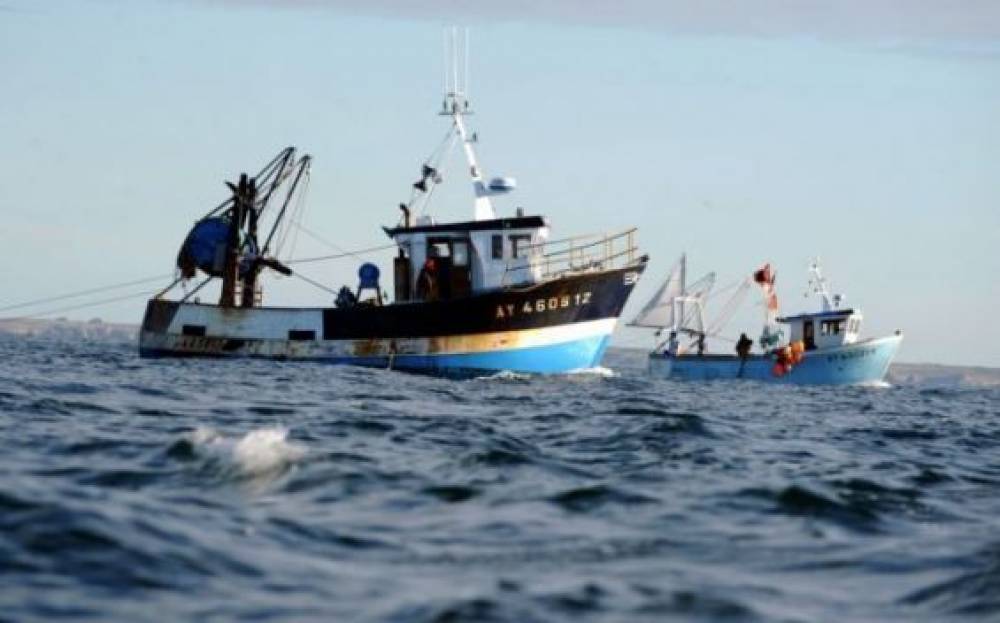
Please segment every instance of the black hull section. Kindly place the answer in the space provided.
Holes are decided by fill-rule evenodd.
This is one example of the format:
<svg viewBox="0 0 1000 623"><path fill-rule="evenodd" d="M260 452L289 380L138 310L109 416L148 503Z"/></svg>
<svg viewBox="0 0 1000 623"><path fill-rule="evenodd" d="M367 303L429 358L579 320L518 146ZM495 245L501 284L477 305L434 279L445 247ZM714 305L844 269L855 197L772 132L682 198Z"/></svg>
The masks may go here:
<svg viewBox="0 0 1000 623"><path fill-rule="evenodd" d="M377 307L362 306L344 309L324 309L323 340L386 338L433 337L529 329L618 317L645 265L641 264L630 268L568 276L522 288L504 289L454 300L410 303Z"/></svg>

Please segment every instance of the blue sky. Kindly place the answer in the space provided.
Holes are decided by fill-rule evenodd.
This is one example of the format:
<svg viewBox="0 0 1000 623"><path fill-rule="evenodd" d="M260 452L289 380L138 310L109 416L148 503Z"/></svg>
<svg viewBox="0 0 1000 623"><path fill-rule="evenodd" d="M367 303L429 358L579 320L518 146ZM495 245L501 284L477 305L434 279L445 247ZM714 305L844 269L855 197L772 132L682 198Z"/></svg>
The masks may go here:
<svg viewBox="0 0 1000 623"><path fill-rule="evenodd" d="M472 94L481 161L488 174L517 176L519 192L498 208L509 213L516 204L551 217L555 237L636 225L653 262L625 315L634 314L681 251L687 251L692 272L718 271L723 285L769 260L777 266L779 295L789 313L814 304L803 298L808 258L820 254L834 287L866 312L866 334L906 331L901 360L1000 365L1000 328L992 317L1000 302L995 276L1000 268L1000 9L988 2L757 3L597 2L504 3L483 8L471 3L376 0L360 13L347 2L119 1L44 2L0 0L0 181L0 262L0 305L170 272L179 245L192 222L225 196L222 180L257 168L283 146L293 144L316 156L305 218L310 229L348 249L383 243L380 225L393 223L421 162L447 129L435 114L440 103L442 25L457 22L472 27ZM471 217L471 202L457 166L434 212L439 219ZM292 279L268 283L267 302L325 304L328 296ZM138 322L144 304L138 299L66 315ZM354 282L355 261L309 267L308 276L334 286ZM760 309L749 304L731 331L759 327ZM295 256L331 253L331 249L300 235ZM648 334L626 332L619 343L650 345Z"/></svg>

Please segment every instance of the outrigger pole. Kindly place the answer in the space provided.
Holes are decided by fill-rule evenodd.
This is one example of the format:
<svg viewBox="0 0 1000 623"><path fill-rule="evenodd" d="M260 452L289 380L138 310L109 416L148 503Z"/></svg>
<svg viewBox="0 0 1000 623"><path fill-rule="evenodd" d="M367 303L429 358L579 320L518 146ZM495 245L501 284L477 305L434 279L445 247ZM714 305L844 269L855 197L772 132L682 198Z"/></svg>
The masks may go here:
<svg viewBox="0 0 1000 623"><path fill-rule="evenodd" d="M184 278L192 277L198 267L212 277L221 277L222 285L219 303L220 307L253 307L256 303L257 280L261 270L266 267L289 276L292 271L275 258L267 256L272 241L302 180L310 168L311 156L305 155L296 160L294 147L284 149L253 177L242 172L237 183L225 182L232 195L199 221L186 239L178 258L178 265ZM280 187L292 177L292 181L262 249L258 241L258 232L261 216ZM218 244L214 262L211 249L214 244ZM199 259L194 259L193 253L197 253ZM208 229L199 230L204 224Z"/></svg>

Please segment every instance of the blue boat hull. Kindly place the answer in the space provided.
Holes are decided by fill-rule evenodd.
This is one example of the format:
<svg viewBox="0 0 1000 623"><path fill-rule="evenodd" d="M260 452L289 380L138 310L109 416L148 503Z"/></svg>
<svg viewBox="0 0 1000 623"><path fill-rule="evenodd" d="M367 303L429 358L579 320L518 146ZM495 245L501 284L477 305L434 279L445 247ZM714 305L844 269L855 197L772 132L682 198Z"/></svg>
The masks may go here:
<svg viewBox="0 0 1000 623"><path fill-rule="evenodd" d="M611 336L606 335L586 338L558 344L472 353L409 355L400 355L389 357L334 357L316 359L328 363L400 370L451 377L468 377L507 371L537 374L555 374L596 367L600 364Z"/></svg>
<svg viewBox="0 0 1000 623"><path fill-rule="evenodd" d="M369 356L355 356L319 350L293 357L277 356L271 353L240 353L240 356L285 359L292 358L305 361L400 370L446 376L465 377L507 371L544 374L562 373L599 366L610 340L610 332L552 344L475 352L436 354L393 354ZM206 352L179 353L176 349L143 348L140 353L142 357L153 358L186 356L195 357L229 357L234 355Z"/></svg>
<svg viewBox="0 0 1000 623"><path fill-rule="evenodd" d="M840 347L822 350L808 351L801 362L784 375L778 376L772 371L775 361L773 357L757 355L742 361L736 356L707 355L703 356L692 355L674 356L663 353L652 353L649 358L649 370L652 375L674 379L690 380L745 379L777 383L808 385L842 385L876 383L883 380L902 340L901 334L886 337L871 339Z"/></svg>

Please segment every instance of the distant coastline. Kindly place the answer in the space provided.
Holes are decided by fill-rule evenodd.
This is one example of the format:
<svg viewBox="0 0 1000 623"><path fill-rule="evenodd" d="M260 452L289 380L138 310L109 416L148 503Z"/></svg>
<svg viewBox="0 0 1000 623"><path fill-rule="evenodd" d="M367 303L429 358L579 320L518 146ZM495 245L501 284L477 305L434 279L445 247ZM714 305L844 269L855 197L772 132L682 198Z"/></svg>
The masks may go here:
<svg viewBox="0 0 1000 623"><path fill-rule="evenodd" d="M12 318L14 319L0 319L0 336L45 339L98 341L119 343L137 341L139 325L127 323L109 323L97 318L86 321L71 320L66 318L44 319ZM911 386L987 388L1000 386L1000 368L977 366L964 366L923 363L893 363L887 379L890 384ZM641 350L628 348L615 349L624 352L634 351L638 357Z"/></svg>
<svg viewBox="0 0 1000 623"><path fill-rule="evenodd" d="M53 339L70 339L113 342L134 341L138 334L138 325L126 323L108 323L96 318L86 321L69 320L65 318L47 319L14 318L12 319L0 319L0 335L30 338Z"/></svg>
<svg viewBox="0 0 1000 623"><path fill-rule="evenodd" d="M962 387L981 388L1000 387L1000 368L996 368L977 366L962 366L920 363L895 363L891 365L887 380L891 385L917 385L939 387Z"/></svg>

